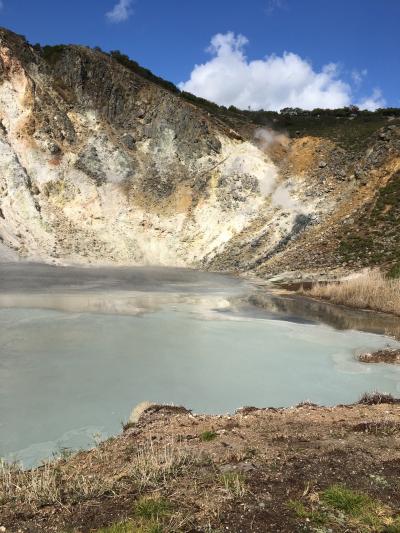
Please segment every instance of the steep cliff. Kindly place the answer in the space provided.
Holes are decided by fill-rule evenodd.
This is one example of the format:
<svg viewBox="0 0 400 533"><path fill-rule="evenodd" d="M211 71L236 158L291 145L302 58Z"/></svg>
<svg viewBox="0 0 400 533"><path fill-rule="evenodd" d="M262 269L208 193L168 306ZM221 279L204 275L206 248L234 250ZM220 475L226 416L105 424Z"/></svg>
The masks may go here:
<svg viewBox="0 0 400 533"><path fill-rule="evenodd" d="M331 139L304 134L291 138L231 120L224 120L162 85L123 64L112 55L80 46L33 47L22 38L6 30L0 30L0 257L4 259L26 258L58 263L93 263L180 265L216 269L267 272L299 269L312 270L344 263L363 264L362 257L345 258L346 247L337 231L345 221L350 229L356 223L352 213L373 202L381 186L386 186L400 168L400 132L397 120L385 126L386 139L374 133L363 151L350 157L345 148Z"/></svg>

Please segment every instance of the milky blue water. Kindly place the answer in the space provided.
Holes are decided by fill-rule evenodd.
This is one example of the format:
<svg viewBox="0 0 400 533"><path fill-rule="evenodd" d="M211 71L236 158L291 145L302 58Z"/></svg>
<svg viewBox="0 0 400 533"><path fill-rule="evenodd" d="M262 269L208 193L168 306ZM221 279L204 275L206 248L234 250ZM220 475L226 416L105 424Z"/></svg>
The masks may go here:
<svg viewBox="0 0 400 533"><path fill-rule="evenodd" d="M94 276L85 270L65 270L61 273L41 267L11 272L0 269L0 456L21 459L27 467L63 448L89 447L97 439L117 433L135 405L144 400L185 405L196 412L219 413L230 412L244 405L269 406L290 406L307 399L316 403L328 405L355 402L364 391L378 390L400 395L400 368L388 365L367 365L355 361L355 353L397 344L387 337L353 330L338 330L326 324L308 321L302 316L289 318L277 312L264 311L245 304L246 295L252 290L248 284L230 277L170 270L145 272L125 270L112 273L98 270Z"/></svg>

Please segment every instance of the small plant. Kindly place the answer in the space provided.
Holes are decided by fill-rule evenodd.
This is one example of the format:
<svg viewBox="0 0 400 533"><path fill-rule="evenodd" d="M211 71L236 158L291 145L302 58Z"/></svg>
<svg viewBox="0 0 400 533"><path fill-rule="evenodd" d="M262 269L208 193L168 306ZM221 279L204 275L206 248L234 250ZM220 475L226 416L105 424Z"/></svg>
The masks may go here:
<svg viewBox="0 0 400 533"><path fill-rule="evenodd" d="M327 521L327 515L323 511L313 510L308 510L304 504L298 500L290 500L288 504L289 509L295 512L298 518L303 519L317 525L324 525Z"/></svg>
<svg viewBox="0 0 400 533"><path fill-rule="evenodd" d="M245 493L245 479L243 475L239 473L233 472L227 472L221 475L221 481L225 489L228 493L234 497L242 497Z"/></svg>
<svg viewBox="0 0 400 533"><path fill-rule="evenodd" d="M391 269L390 269L388 273L388 277L392 279L396 279L400 278L400 263L396 263L398 264L393 265Z"/></svg>
<svg viewBox="0 0 400 533"><path fill-rule="evenodd" d="M217 433L216 432L211 430L209 430L202 432L200 435L200 440L204 442L208 442L213 440L217 437Z"/></svg>
<svg viewBox="0 0 400 533"><path fill-rule="evenodd" d="M324 491L321 495L321 501L333 510L344 514L351 521L363 528L363 531L382 531L383 526L394 525L398 518L393 518L391 509L378 500L374 500L368 495L359 491L355 491L341 485L333 485Z"/></svg>
<svg viewBox="0 0 400 533"><path fill-rule="evenodd" d="M366 495L360 492L354 491L340 485L333 485L324 491L321 496L322 501L331 507L350 515L357 516L361 514L366 508L370 508L372 503L371 499Z"/></svg>
<svg viewBox="0 0 400 533"><path fill-rule="evenodd" d="M136 516L148 520L159 520L159 519L170 515L171 513L172 506L170 502L161 498L143 497L137 501L135 505L134 510Z"/></svg>
<svg viewBox="0 0 400 533"><path fill-rule="evenodd" d="M306 500L293 500L288 503L288 507L293 511L300 520L307 522L307 531L319 531L321 526L336 531L337 526L341 532L341 526L346 525L346 531L355 531L365 533L400 533L400 517L387 505L378 500L372 498L367 494L337 484L329 487L320 494L313 494Z"/></svg>

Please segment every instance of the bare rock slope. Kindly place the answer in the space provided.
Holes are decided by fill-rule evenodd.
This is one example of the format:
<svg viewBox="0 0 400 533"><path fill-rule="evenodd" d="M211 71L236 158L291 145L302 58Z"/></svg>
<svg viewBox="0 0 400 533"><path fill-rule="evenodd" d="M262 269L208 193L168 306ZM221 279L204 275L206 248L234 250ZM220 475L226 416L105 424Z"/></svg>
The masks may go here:
<svg viewBox="0 0 400 533"><path fill-rule="evenodd" d="M384 146L380 152L360 156L360 160L348 160L344 151L333 142L312 136L290 139L282 135L267 136L251 127L242 128L240 135L225 122L171 91L133 71L110 55L80 46L54 47L49 51L33 47L22 38L6 30L0 30L0 261L20 257L58 263L107 263L141 265L199 266L212 269L266 272L319 268L326 263L340 265L344 254L338 254L341 244L334 231L344 223L353 225L352 210L364 208L400 168L398 127L394 124L388 139L377 138L375 144ZM370 181L358 180L362 161Z"/></svg>

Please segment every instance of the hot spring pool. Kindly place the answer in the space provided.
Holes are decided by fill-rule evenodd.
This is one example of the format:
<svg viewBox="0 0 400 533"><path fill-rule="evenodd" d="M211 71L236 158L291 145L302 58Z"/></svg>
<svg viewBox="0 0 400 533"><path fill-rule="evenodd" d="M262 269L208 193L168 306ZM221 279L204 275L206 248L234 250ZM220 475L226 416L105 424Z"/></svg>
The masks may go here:
<svg viewBox="0 0 400 533"><path fill-rule="evenodd" d="M19 264L0 266L0 456L22 460L27 467L65 448L75 449L92 445L95 440L119 432L132 407L143 400L184 405L197 412L224 413L245 405L268 406L289 406L307 399L320 404L352 403L365 391L379 390L398 395L400 390L400 368L383 364L367 365L357 362L354 355L357 351L399 345L395 341L382 335L354 330L338 329L318 321L297 301L295 311L289 312L283 297L273 296L268 310L252 306L247 297L258 288L232 277L175 269L102 269L66 268Z"/></svg>

